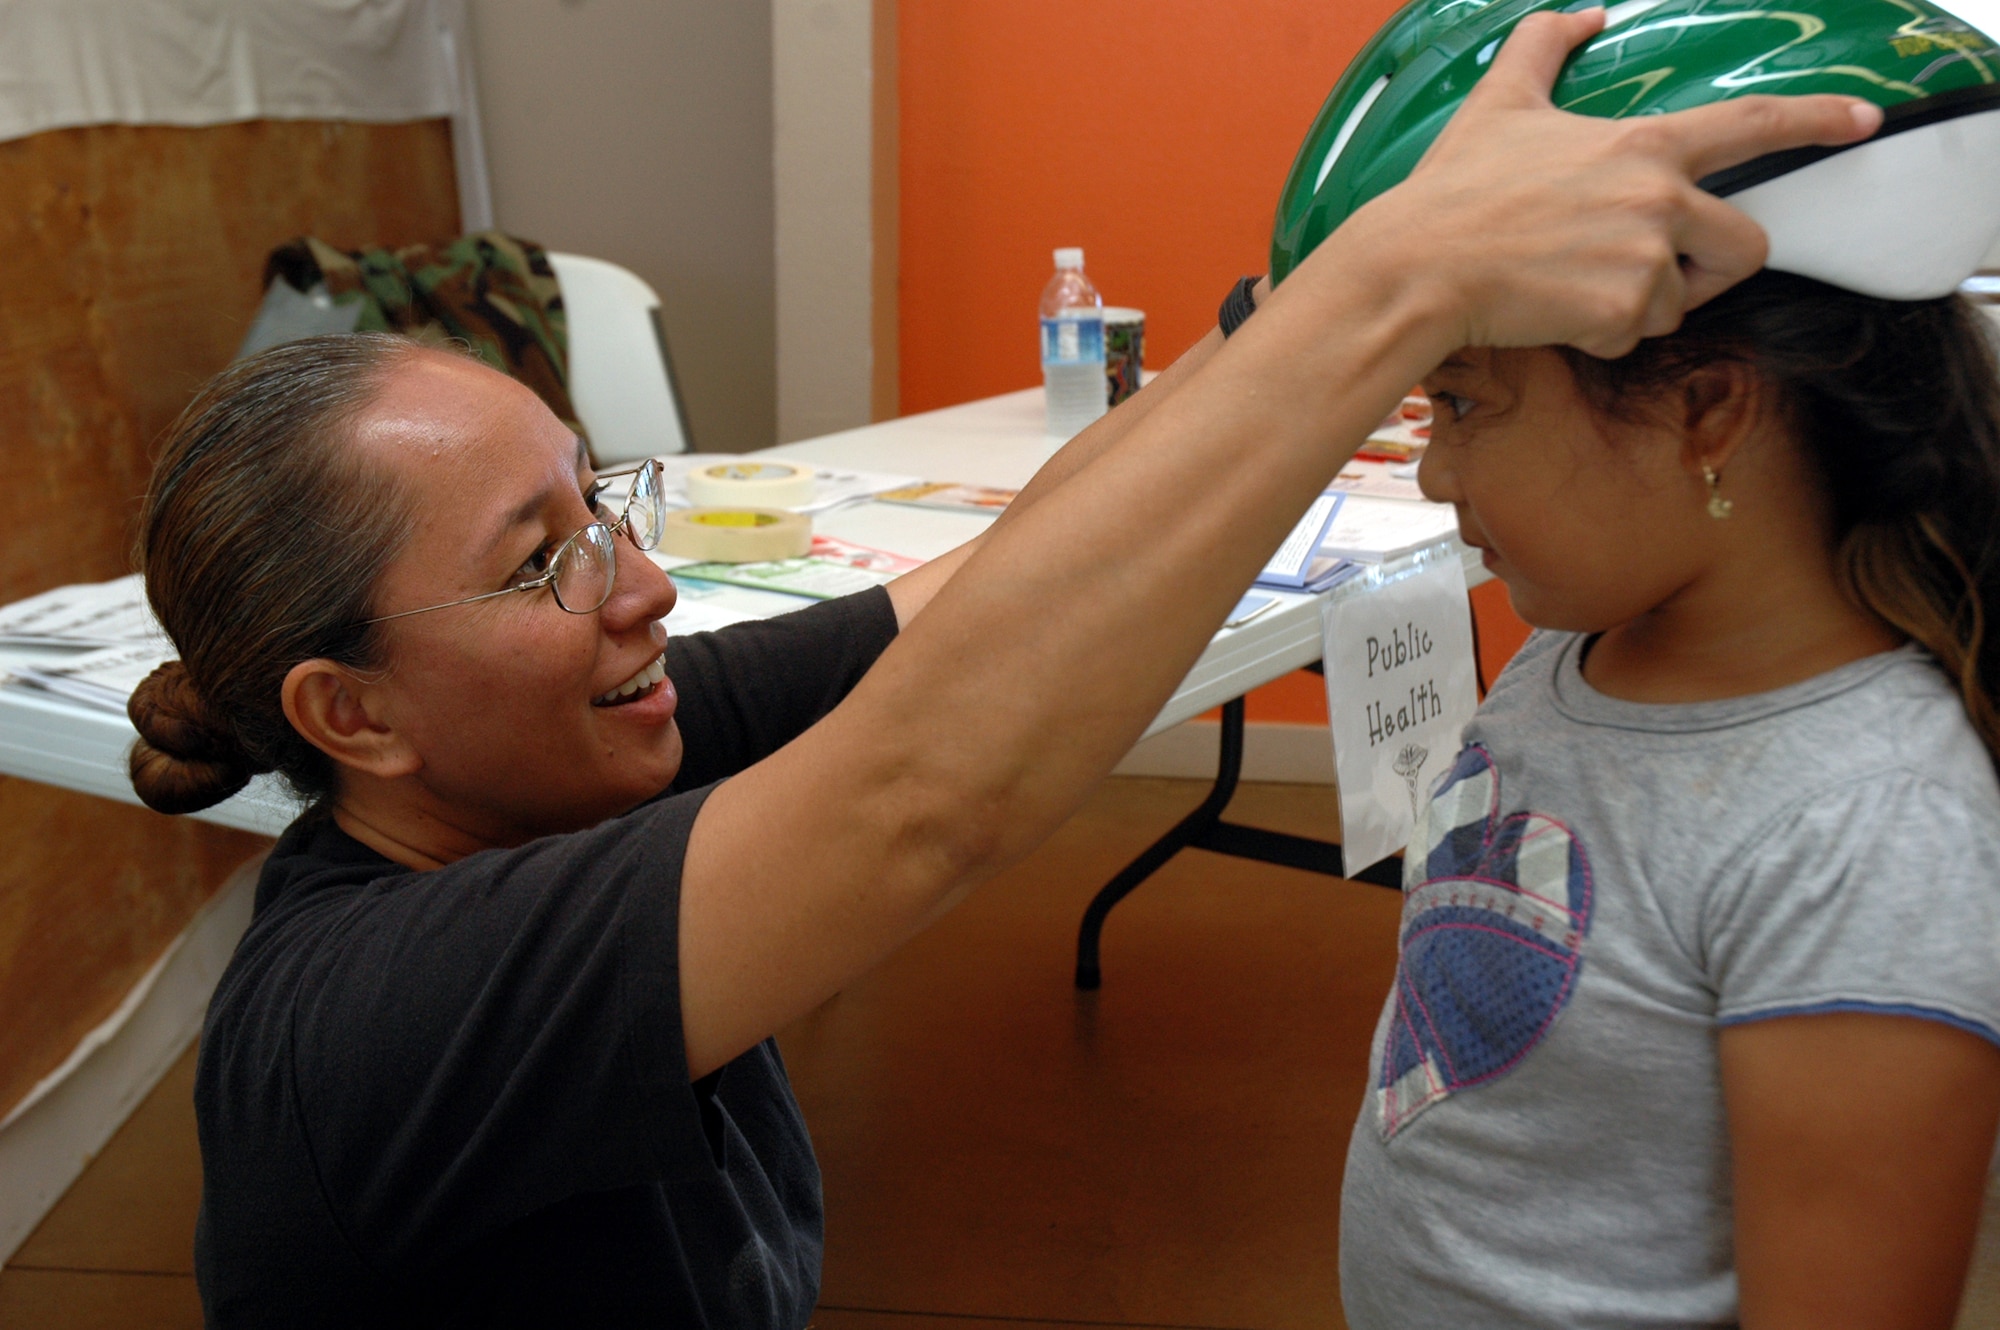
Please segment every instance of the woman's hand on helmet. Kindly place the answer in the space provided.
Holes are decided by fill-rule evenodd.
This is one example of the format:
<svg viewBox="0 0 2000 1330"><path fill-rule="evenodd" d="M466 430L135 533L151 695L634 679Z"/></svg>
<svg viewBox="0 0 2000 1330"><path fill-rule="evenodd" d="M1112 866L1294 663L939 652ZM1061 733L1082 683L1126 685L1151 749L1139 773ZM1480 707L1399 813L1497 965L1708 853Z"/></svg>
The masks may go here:
<svg viewBox="0 0 2000 1330"><path fill-rule="evenodd" d="M1694 184L1709 173L1771 152L1808 145L1840 145L1864 139L1879 127L1882 113L1868 102L1837 96L1746 96L1668 115L1613 120L1561 112L1549 93L1570 51L1602 29L1603 10L1529 15L1516 27L1486 74L1407 181L1359 210L1329 246L1355 263L1353 244L1380 246L1415 281L1431 283L1466 345L1513 346L1568 344L1601 356L1619 356L1642 338L1673 330L1687 310L1761 269L1768 249L1764 232L1752 219Z"/></svg>

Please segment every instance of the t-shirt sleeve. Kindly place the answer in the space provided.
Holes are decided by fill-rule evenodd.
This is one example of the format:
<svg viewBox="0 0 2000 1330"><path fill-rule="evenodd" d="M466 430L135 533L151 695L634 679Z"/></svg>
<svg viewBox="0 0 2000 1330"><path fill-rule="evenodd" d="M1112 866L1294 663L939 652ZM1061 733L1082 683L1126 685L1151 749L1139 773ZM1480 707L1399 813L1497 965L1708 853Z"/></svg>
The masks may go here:
<svg viewBox="0 0 2000 1330"><path fill-rule="evenodd" d="M1858 779L1782 813L1724 871L1706 914L1705 938L1709 971L1718 989L1718 1017L1723 1024L1834 1011L1872 1011L1941 1020L2000 1044L2000 828L1990 808L1943 783L1907 771Z"/></svg>
<svg viewBox="0 0 2000 1330"><path fill-rule="evenodd" d="M422 1263L472 1232L485 1232L569 1195L694 1176L711 1167L706 1088L689 1083L679 1007L677 901L686 840L706 791L661 800L584 833L547 838L516 850L484 852L431 872L388 876L345 902L299 975L289 1021L297 1111L329 1205L364 1259Z"/></svg>
<svg viewBox="0 0 2000 1330"><path fill-rule="evenodd" d="M896 636L898 622L886 591L878 588L769 619L740 623L715 631L669 638L666 670L679 695L677 717L683 741L683 765L671 789L692 790L736 773L774 752L820 719L844 698Z"/></svg>

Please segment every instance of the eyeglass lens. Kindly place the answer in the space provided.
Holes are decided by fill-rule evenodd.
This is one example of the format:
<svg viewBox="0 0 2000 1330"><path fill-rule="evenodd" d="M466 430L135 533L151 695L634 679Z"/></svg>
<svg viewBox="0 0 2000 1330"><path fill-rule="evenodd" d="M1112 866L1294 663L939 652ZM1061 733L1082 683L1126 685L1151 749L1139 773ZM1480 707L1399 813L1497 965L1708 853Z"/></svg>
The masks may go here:
<svg viewBox="0 0 2000 1330"><path fill-rule="evenodd" d="M559 605L568 612L582 614L594 612L608 600L616 578L616 552L611 526L599 521L579 530L557 554L552 587ZM642 551L657 547L664 524L660 465L655 460L637 471L621 517L629 540Z"/></svg>
<svg viewBox="0 0 2000 1330"><path fill-rule="evenodd" d="M664 510L662 499L661 468L657 460L647 464L635 475L625 508L626 530L634 544L643 551L656 549L663 532Z"/></svg>
<svg viewBox="0 0 2000 1330"><path fill-rule="evenodd" d="M615 575L616 555L611 531L604 523L595 522L577 531L558 553L552 587L560 607L571 613L588 614L601 607L609 597Z"/></svg>

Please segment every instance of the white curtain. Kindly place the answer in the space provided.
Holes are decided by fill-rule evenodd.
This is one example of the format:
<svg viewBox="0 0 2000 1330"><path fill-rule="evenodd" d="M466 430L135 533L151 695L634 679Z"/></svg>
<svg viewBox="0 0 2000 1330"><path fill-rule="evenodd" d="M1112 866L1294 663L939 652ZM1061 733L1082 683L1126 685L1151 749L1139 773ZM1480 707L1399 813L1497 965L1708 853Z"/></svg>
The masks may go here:
<svg viewBox="0 0 2000 1330"><path fill-rule="evenodd" d="M263 118L395 122L450 116L461 212L468 231L491 225L491 206L471 63L471 45L464 0L0 0L0 141L65 127L103 124L204 125Z"/></svg>

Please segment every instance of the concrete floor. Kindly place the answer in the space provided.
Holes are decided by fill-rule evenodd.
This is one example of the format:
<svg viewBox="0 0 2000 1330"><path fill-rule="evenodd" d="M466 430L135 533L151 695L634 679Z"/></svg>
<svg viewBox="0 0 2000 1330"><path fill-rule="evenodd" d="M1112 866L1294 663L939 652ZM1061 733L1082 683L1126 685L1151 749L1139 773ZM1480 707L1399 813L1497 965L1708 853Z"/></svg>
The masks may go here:
<svg viewBox="0 0 2000 1330"><path fill-rule="evenodd" d="M1200 853L1184 854L1115 911L1105 935L1103 991L1079 996L1070 985L1076 919L1095 888L1202 795L1193 781L1115 779L1043 849L781 1038L825 1171L829 1237L821 1308L813 1323L823 1330L982 1330L1004 1326L1339 1327L1336 1234L1340 1172L1376 1013L1393 974L1397 901L1393 892ZM0 1324L18 1330L199 1326L189 1255L200 1180L191 1108L192 1054L173 1070L0 1275ZM1246 785L1232 814L1256 825L1325 836L1338 826L1330 788Z"/></svg>

